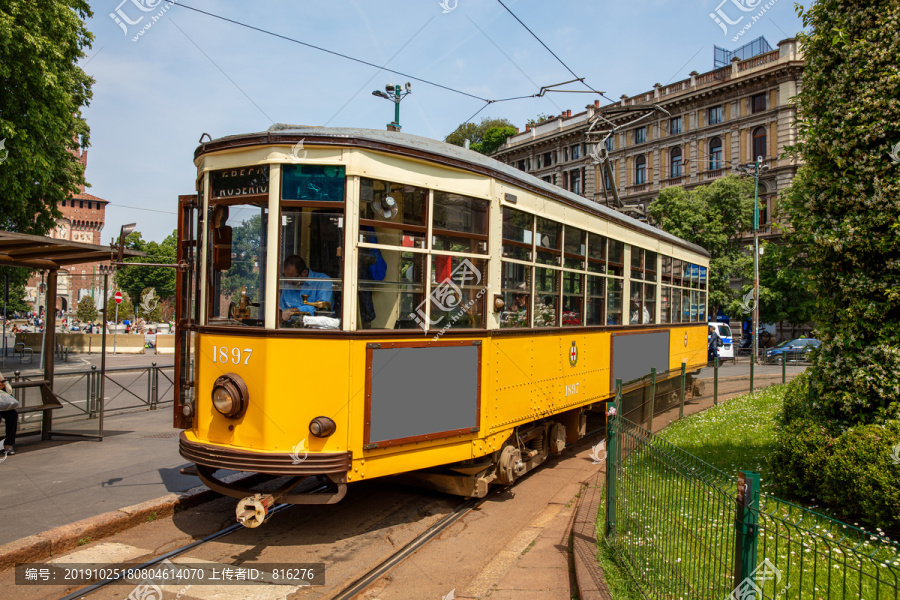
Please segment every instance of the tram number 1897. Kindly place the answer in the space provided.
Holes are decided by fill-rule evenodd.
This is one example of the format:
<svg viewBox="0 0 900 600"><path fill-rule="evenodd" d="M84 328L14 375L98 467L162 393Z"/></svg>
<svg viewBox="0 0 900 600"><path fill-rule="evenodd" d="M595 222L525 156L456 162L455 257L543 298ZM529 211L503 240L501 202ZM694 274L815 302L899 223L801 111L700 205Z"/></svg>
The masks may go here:
<svg viewBox="0 0 900 600"><path fill-rule="evenodd" d="M246 348L242 350L237 347L233 348L213 346L213 363L224 363L241 364L242 360L244 365L248 365L251 356L254 350L250 348Z"/></svg>

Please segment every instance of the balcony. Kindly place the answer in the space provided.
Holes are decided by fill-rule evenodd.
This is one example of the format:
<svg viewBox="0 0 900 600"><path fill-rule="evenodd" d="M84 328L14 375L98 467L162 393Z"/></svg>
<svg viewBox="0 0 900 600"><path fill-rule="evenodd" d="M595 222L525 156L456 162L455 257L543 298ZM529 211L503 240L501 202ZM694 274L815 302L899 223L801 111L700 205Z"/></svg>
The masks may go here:
<svg viewBox="0 0 900 600"><path fill-rule="evenodd" d="M639 184L626 187L626 194L635 194L648 191L650 188L650 183L645 183L643 184Z"/></svg>
<svg viewBox="0 0 900 600"><path fill-rule="evenodd" d="M701 177L705 180L711 180L719 178L723 176L727 173L728 169L723 167L723 168L716 169L705 171L700 173Z"/></svg>
<svg viewBox="0 0 900 600"><path fill-rule="evenodd" d="M681 185L685 182L686 176L677 176L679 177L674 177L662 180L660 186L662 188L672 186Z"/></svg>

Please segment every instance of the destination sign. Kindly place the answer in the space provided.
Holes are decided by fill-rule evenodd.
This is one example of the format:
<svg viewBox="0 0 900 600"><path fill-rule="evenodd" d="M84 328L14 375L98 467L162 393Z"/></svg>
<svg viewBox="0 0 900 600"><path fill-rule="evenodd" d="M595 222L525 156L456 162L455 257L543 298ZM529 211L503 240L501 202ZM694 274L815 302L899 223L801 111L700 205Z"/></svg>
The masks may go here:
<svg viewBox="0 0 900 600"><path fill-rule="evenodd" d="M213 171L210 175L212 198L230 198L243 196L268 195L269 177L269 165L254 167L245 167Z"/></svg>

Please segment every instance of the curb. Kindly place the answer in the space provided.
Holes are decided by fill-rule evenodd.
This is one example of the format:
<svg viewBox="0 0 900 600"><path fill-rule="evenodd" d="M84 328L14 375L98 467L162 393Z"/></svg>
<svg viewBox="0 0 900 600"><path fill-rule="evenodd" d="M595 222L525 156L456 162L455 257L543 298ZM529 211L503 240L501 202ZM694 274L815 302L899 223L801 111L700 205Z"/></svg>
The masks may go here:
<svg viewBox="0 0 900 600"><path fill-rule="evenodd" d="M18 564L37 562L77 547L79 539L87 537L94 541L134 527L147 521L148 517L155 514L154 518L165 517L174 514L176 507L189 508L224 496L211 490L203 485L181 492L167 494L161 497L91 517L49 530L36 535L27 536L0 546L0 572L14 567ZM250 479L265 477L258 474L237 473L221 478L226 482L243 481L250 484L256 483Z"/></svg>
<svg viewBox="0 0 900 600"><path fill-rule="evenodd" d="M588 481L579 499L571 532L573 543L573 556L576 584L580 600L612 600L603 572L597 560L597 542L595 524L598 508L603 490L601 486L605 472L605 467Z"/></svg>

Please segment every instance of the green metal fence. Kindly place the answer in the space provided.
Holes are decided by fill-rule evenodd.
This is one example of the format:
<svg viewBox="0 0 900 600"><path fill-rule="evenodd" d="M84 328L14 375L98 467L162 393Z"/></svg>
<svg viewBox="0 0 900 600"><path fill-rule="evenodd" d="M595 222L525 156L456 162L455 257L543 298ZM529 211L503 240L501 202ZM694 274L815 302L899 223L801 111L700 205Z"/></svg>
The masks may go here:
<svg viewBox="0 0 900 600"><path fill-rule="evenodd" d="M645 598L693 600L833 599L900 600L900 547L892 541L760 492L758 474L749 472L728 475L653 434L620 414L610 419L607 432L606 538Z"/></svg>

